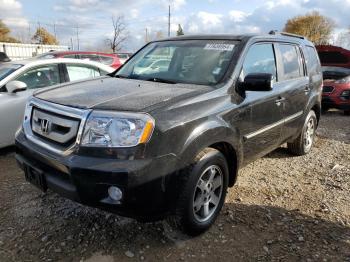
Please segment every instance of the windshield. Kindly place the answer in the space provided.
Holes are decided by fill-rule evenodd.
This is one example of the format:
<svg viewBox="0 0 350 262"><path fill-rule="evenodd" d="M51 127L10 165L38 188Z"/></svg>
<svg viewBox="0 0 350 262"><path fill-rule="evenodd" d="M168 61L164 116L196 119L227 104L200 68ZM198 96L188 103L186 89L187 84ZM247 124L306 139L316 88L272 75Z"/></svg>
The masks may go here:
<svg viewBox="0 0 350 262"><path fill-rule="evenodd" d="M216 85L222 78L227 70L235 48L236 42L225 40L182 40L180 41L171 41L155 42L150 44L143 49L130 60L117 72L116 77L120 77L127 78L170 83L184 83L204 85Z"/></svg>
<svg viewBox="0 0 350 262"><path fill-rule="evenodd" d="M18 64L2 64L4 65L0 65L0 81L2 80L17 70L23 66L24 65Z"/></svg>

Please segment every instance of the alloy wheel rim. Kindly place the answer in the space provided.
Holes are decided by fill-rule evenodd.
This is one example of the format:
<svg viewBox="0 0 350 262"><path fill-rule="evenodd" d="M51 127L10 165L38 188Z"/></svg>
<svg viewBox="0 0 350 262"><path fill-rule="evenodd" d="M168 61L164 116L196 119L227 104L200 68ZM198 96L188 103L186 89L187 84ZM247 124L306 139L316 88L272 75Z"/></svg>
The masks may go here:
<svg viewBox="0 0 350 262"><path fill-rule="evenodd" d="M222 171L220 167L216 165L211 165L203 171L196 185L193 200L193 213L196 220L200 222L204 222L208 220L213 216L219 205L221 199L223 186L223 176Z"/></svg>
<svg viewBox="0 0 350 262"><path fill-rule="evenodd" d="M310 150L313 143L315 130L315 122L313 118L310 118L307 123L307 124L304 137L304 142L305 150L308 151Z"/></svg>

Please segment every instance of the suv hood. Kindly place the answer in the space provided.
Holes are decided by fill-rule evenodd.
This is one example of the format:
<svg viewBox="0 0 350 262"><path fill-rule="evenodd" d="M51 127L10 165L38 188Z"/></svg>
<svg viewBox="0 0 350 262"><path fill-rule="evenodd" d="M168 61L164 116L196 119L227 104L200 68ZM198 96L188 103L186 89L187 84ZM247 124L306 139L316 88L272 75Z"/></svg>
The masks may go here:
<svg viewBox="0 0 350 262"><path fill-rule="evenodd" d="M58 104L79 108L83 108L107 110L134 111L141 111L148 112L153 110L158 107L165 106L175 102L189 98L213 90L213 88L206 86L183 84L169 84L144 81L132 79L122 79L111 77L103 77L97 79L82 81L54 87L48 90L35 93L34 97Z"/></svg>

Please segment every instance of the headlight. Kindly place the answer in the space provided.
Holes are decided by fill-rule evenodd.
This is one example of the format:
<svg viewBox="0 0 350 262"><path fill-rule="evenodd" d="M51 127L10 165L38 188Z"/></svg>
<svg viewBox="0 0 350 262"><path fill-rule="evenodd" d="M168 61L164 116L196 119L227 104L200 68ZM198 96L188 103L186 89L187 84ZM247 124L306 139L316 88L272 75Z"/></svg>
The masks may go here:
<svg viewBox="0 0 350 262"><path fill-rule="evenodd" d="M347 77L340 79L336 81L335 82L335 83L340 84L350 83L350 76L347 76Z"/></svg>
<svg viewBox="0 0 350 262"><path fill-rule="evenodd" d="M154 129L154 120L150 115L139 113L122 113L106 111L93 111L88 118L84 130L81 145L83 146L98 147L131 147L148 142Z"/></svg>
<svg viewBox="0 0 350 262"><path fill-rule="evenodd" d="M340 96L340 99L345 100L350 100L350 90L346 90L342 92Z"/></svg>

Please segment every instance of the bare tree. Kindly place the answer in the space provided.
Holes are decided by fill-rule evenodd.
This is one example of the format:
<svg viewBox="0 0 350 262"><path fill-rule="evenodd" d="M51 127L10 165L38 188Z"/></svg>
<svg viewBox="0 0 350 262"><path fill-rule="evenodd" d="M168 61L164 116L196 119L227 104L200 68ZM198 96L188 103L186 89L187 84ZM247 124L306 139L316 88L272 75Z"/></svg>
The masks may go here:
<svg viewBox="0 0 350 262"><path fill-rule="evenodd" d="M113 53L114 53L121 50L122 46L121 48L122 43L126 40L128 36L127 35L126 26L124 22L124 17L122 16L118 16L116 19L113 15L112 20L113 29L113 33L112 37L107 39L106 41L109 47L112 49Z"/></svg>

